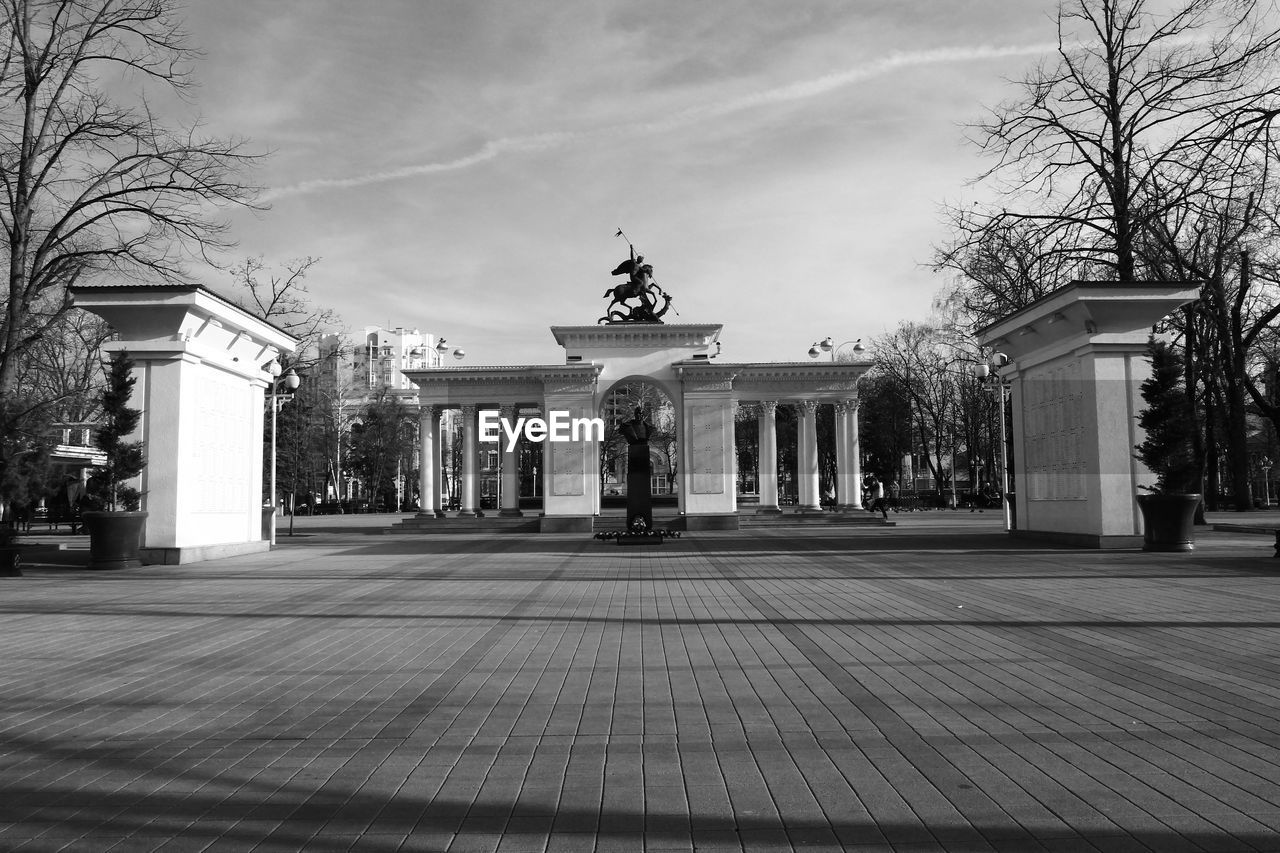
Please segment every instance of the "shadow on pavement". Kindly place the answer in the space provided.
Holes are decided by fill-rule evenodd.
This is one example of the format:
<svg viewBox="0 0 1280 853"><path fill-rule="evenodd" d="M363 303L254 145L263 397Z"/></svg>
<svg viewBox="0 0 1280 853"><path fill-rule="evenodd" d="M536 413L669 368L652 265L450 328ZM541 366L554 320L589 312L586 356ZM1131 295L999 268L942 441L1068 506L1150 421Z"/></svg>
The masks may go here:
<svg viewBox="0 0 1280 853"><path fill-rule="evenodd" d="M806 846L905 845L913 849L986 849L990 840L1020 851L1065 850L1117 851L1198 849L1223 851L1275 849L1275 831L1260 823L1233 831L1173 830L1145 816L1140 826L1127 827L1124 816L1091 809L1063 819L1043 808L1044 820L1018 823L1001 812L1001 792L967 784L957 798L959 811L940 819L875 818L862 803L850 803L846 815L825 819L813 816L733 813L723 793L713 795L714 804L681 808L636 805L604 807L599 801L605 780L557 807L544 801L488 803L441 792L451 768L446 764L427 765L396 792L383 796L354 791L367 775L354 774L344 785L338 776L288 781L283 784L255 783L251 771L216 770L244 755L242 741L224 741L226 757L200 750L181 765L163 742L136 741L64 747L30 741L15 747L53 763L82 763L87 778L103 774L164 780L160 791L100 791L88 787L8 783L0 814L7 845L45 833L44 843L72 844L77 837L96 843L127 836L139 844L175 840L196 849L217 842L222 848L324 851L362 850L371 853L458 848L495 849L499 838L538 849L598 849L643 840L646 849L786 850ZM903 811L905 803L872 799L868 806L875 811ZM273 754L281 756L307 741L283 739ZM166 759L146 757L151 748Z"/></svg>

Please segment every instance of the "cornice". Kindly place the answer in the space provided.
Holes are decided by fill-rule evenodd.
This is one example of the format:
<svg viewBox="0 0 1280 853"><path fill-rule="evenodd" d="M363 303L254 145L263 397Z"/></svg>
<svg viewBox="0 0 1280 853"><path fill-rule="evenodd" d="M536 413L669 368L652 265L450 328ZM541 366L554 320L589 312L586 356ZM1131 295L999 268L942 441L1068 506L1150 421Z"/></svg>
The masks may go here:
<svg viewBox="0 0 1280 853"><path fill-rule="evenodd" d="M564 348L651 348L656 346L671 347L709 347L717 340L722 329L722 324L686 324L637 323L633 324L565 326L552 326L551 331L557 343Z"/></svg>
<svg viewBox="0 0 1280 853"><path fill-rule="evenodd" d="M539 382L549 379L570 379L579 380L597 377L603 368L601 364L588 363L568 365L474 366L460 366L403 370L402 374L420 386L424 384L489 384L501 382Z"/></svg>
<svg viewBox="0 0 1280 853"><path fill-rule="evenodd" d="M822 363L784 362L770 363L766 362L722 366L737 369L738 382L759 381L799 381L812 382L816 380L831 380L856 381L872 368L871 362L830 362Z"/></svg>

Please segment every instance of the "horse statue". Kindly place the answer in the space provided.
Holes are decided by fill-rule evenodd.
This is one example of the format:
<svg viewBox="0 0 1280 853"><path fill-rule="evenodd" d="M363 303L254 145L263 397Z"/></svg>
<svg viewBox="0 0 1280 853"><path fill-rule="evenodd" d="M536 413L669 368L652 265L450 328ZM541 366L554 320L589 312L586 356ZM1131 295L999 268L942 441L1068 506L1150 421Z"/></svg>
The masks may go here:
<svg viewBox="0 0 1280 853"><path fill-rule="evenodd" d="M598 324L637 323L662 323L661 317L671 308L671 296L664 291L652 279L653 267L645 263L643 255L637 255L632 246L630 258L620 264L612 271L612 275L628 275L628 281L605 290L603 297L612 299L606 309L606 314L598 320ZM640 304L630 305L628 301L634 299ZM658 299L664 300L662 306L658 307ZM615 305L620 306L618 310L613 309Z"/></svg>

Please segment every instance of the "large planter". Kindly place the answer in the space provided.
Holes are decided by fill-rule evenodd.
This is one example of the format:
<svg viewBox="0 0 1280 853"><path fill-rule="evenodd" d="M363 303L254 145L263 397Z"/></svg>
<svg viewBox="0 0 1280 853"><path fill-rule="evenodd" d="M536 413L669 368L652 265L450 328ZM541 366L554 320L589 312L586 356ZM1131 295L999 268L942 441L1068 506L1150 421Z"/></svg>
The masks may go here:
<svg viewBox="0 0 1280 853"><path fill-rule="evenodd" d="M1175 552L1188 552L1194 549L1194 521L1196 510L1203 498L1200 494L1161 494L1138 495L1137 499L1144 523L1144 551Z"/></svg>
<svg viewBox="0 0 1280 853"><path fill-rule="evenodd" d="M88 569L115 569L139 567L144 564L138 555L143 543L143 534L148 513L144 512L124 512L91 511L82 513L83 522L90 539L90 555Z"/></svg>

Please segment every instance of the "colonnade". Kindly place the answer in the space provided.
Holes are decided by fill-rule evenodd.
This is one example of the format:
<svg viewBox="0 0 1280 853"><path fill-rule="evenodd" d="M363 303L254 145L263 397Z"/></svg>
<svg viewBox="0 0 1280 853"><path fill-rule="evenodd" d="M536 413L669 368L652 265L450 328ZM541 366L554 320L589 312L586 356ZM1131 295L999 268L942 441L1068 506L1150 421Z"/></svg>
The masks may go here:
<svg viewBox="0 0 1280 853"><path fill-rule="evenodd" d="M758 400L759 513L780 513L777 456L777 406L790 405L796 409L798 428L797 463L798 478L798 512L821 512L817 432L817 408L821 401L810 399L796 401ZM834 401L835 415L837 509L844 511L861 510L861 476L857 397ZM474 517L479 513L478 411L496 409L507 423L514 423L522 406L508 403L495 406L468 404L456 407L462 419L462 461L459 517ZM446 406L424 405L420 411L420 516L442 516L439 477L444 470L440 425ZM518 446L509 447L504 435L498 444L501 453L499 505L500 516L520 516ZM543 479L544 488L553 474L544 442ZM724 470L731 471L737 467L730 464Z"/></svg>
<svg viewBox="0 0 1280 853"><path fill-rule="evenodd" d="M420 454L419 477L419 516L439 516L445 511L440 499L440 475L445 469L440 429L441 418L448 406L426 405L420 408L419 419ZM456 407L460 413L462 425L462 464L458 517L475 517L479 514L478 413L482 410L497 410L506 422L514 423L520 407L514 404L487 406L469 404ZM504 435L498 444L501 454L501 469L499 514L503 516L520 516L519 495L518 445L509 447Z"/></svg>
<svg viewBox="0 0 1280 853"><path fill-rule="evenodd" d="M759 504L758 513L779 513L776 412L779 405L795 406L798 428L797 453L798 493L798 510L802 512L821 512L821 499L819 481L817 433L817 400L808 399L791 403L769 400L759 401L758 426ZM856 397L835 402L835 425L838 511L862 509L860 456L858 422L858 401Z"/></svg>

